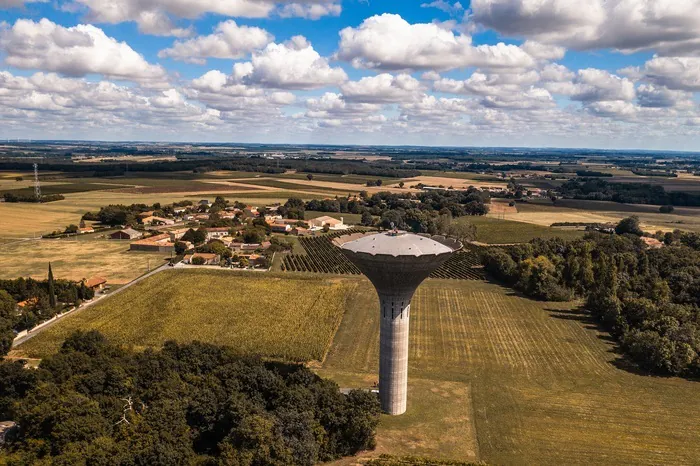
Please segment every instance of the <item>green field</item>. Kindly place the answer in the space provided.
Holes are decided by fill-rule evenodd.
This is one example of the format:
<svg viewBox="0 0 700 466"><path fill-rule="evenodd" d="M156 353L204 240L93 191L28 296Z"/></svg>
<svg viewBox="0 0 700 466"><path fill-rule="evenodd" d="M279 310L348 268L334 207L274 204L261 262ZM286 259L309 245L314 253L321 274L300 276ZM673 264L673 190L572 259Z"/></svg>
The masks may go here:
<svg viewBox="0 0 700 466"><path fill-rule="evenodd" d="M405 416L384 417L380 429L378 453L424 455L441 458L478 459L491 464L698 464L700 460L700 427L696 422L700 412L700 388L697 382L673 378L648 377L623 369L606 334L597 331L595 324L569 304L534 302L500 286L483 282L429 280L419 290L412 302L409 371L409 407ZM351 303L320 373L334 378L343 386L369 386L377 379L379 324L378 301L368 282L363 282Z"/></svg>
<svg viewBox="0 0 700 466"><path fill-rule="evenodd" d="M361 222L361 214L330 212L309 211L305 211L304 216L305 220L310 220L322 216L329 216L334 218L339 219L343 218L344 223L347 225L359 225Z"/></svg>
<svg viewBox="0 0 700 466"><path fill-rule="evenodd" d="M384 416L379 429L377 450L364 456L383 453L485 461L494 464L697 464L700 460L699 427L696 420L700 414L700 392L696 381L638 375L619 359L608 336L572 303L550 303L531 301L501 286L479 281L428 280L412 299L408 413L397 417ZM379 325L377 296L368 281L360 279L301 279L293 275L245 274L223 271L188 271L163 272L92 308L65 319L18 348L24 354L40 357L55 351L68 333L77 328L97 328L114 341L139 348L158 345L170 337L182 341L199 340L231 345L243 354L251 353L297 360L322 359L332 338L325 362L313 364L321 375L331 377L342 387L371 387L377 379Z"/></svg>
<svg viewBox="0 0 700 466"><path fill-rule="evenodd" d="M181 342L200 341L232 346L242 354L253 354L296 361L321 360L324 355L342 317L349 294L356 286L356 282L332 282L311 278L280 278L265 274L244 274L232 271L204 270L169 270L155 275L100 303L68 317L20 346L18 350L30 357L43 357L56 351L64 339L76 329L97 329L113 342L139 349L158 346L171 339Z"/></svg>
<svg viewBox="0 0 700 466"><path fill-rule="evenodd" d="M488 244L504 244L528 242L536 238L551 239L549 238L560 237L568 240L582 237L584 232L574 230L555 228L528 223L506 220L501 220L496 218L484 216L471 216L458 218L456 222L466 222L475 225L477 229L477 234L476 241Z"/></svg>

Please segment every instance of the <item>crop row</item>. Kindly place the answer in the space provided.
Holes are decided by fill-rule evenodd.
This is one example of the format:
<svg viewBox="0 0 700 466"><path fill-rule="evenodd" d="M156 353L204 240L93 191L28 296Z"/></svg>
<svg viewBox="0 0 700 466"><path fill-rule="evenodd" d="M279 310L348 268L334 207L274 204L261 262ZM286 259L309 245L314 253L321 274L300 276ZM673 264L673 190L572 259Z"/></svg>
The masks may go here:
<svg viewBox="0 0 700 466"><path fill-rule="evenodd" d="M282 270L292 272L304 272L357 275L361 272L347 259L337 247L332 244L332 240L339 236L354 233L356 230L348 230L318 237L300 238L300 243L306 252L305 254L291 254L284 256L282 263ZM483 270L480 265L479 254L479 248L468 244L463 251L454 255L442 266L431 274L431 278L471 280L480 280L484 278Z"/></svg>

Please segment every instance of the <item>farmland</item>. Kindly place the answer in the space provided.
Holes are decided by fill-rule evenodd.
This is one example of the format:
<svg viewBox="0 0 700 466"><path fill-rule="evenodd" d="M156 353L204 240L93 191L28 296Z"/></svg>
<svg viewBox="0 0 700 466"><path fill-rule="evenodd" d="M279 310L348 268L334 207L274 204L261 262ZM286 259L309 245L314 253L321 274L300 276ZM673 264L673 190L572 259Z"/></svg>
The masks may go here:
<svg viewBox="0 0 700 466"><path fill-rule="evenodd" d="M360 275L359 269L346 258L332 242L333 239L339 236L361 232L361 230L347 230L316 237L302 237L297 240L304 250L304 253L287 254L282 259L282 270L288 272L304 272L336 274ZM453 256L437 270L432 273L430 277L437 278L464 279L483 279L483 273L478 255L478 247L466 245L464 251Z"/></svg>
<svg viewBox="0 0 700 466"><path fill-rule="evenodd" d="M513 294L510 290L484 282L431 280L420 287L411 305L408 413L404 416L384 418L380 426L377 453L424 455L440 458L479 459L494 464L696 464L700 459L700 446L696 440L700 430L695 421L700 414L700 394L696 382L673 378L646 377L624 368L606 334L599 332L592 321L572 304L534 302ZM351 302L320 374L337 379L342 386L369 386L376 380L379 330L376 295L365 280Z"/></svg>
<svg viewBox="0 0 700 466"><path fill-rule="evenodd" d="M166 254L129 251L129 242L98 239L96 235L86 235L78 238L46 240L46 239L7 241L0 249L0 279L13 279L19 277L31 277L45 280L49 262L51 262L54 273L58 278L74 280L80 280L94 276L101 276L107 279L110 284L119 284L128 282L148 271L149 267L154 268L163 264Z"/></svg>
<svg viewBox="0 0 700 466"><path fill-rule="evenodd" d="M254 354L296 361L321 360L324 355L343 314L347 297L358 284L343 282L326 282L311 278L272 277L268 274L255 276L228 271L206 270L171 270L154 275L143 281L95 306L68 317L22 345L18 350L31 357L41 357L56 351L66 336L76 329L97 329L115 343L141 349L160 346L164 342L171 339L181 342L196 340L231 346L242 354Z"/></svg>

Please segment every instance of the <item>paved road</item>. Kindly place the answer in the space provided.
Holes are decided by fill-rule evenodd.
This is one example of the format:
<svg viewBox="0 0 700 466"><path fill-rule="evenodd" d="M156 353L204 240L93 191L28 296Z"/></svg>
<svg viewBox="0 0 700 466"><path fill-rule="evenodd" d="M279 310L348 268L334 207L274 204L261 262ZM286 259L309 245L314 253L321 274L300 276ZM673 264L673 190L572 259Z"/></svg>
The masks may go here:
<svg viewBox="0 0 700 466"><path fill-rule="evenodd" d="M80 306L73 311L64 315L63 317L77 313L98 303L105 299L118 294L145 279L157 273L161 272L170 268L167 263L166 264L150 272L135 279L110 293L99 297L91 301ZM12 346L13 349L50 327L63 319L59 318L47 325L31 332L25 336L15 341Z"/></svg>

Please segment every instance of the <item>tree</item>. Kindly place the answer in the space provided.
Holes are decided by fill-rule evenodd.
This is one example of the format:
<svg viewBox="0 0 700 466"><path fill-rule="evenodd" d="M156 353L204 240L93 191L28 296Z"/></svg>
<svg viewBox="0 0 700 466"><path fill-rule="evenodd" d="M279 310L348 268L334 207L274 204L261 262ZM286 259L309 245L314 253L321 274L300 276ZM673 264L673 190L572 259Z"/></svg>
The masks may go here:
<svg viewBox="0 0 700 466"><path fill-rule="evenodd" d="M184 254L187 249L187 245L185 242L181 241L177 241L174 246L176 255L180 255Z"/></svg>
<svg viewBox="0 0 700 466"><path fill-rule="evenodd" d="M48 288L49 304L52 309L55 309L57 306L57 302L56 298L55 289L54 277L52 271L51 263L49 263L48 274Z"/></svg>
<svg viewBox="0 0 700 466"><path fill-rule="evenodd" d="M374 223L374 219L370 212L368 210L364 210L362 213L361 218L361 224L364 226L370 226Z"/></svg>
<svg viewBox="0 0 700 466"><path fill-rule="evenodd" d="M14 330L13 330L16 319L16 302L8 292L4 290L0 290L0 355L4 356L8 353L12 346L14 338Z"/></svg>
<svg viewBox="0 0 700 466"><path fill-rule="evenodd" d="M401 180L398 184L399 188L404 188L405 183L402 181Z"/></svg>
<svg viewBox="0 0 700 466"><path fill-rule="evenodd" d="M307 180L312 181L313 179L313 175L310 173L306 175Z"/></svg>
<svg viewBox="0 0 700 466"><path fill-rule="evenodd" d="M21 176L17 176L16 178L15 176L15 181L19 182L22 181L23 181L23 177Z"/></svg>
<svg viewBox="0 0 700 466"><path fill-rule="evenodd" d="M191 264L196 265L204 265L206 261L203 257L199 256L198 256L191 259Z"/></svg>
<svg viewBox="0 0 700 466"><path fill-rule="evenodd" d="M245 243L254 244L262 243L265 238L265 231L258 228L247 228L243 234L243 239Z"/></svg>
<svg viewBox="0 0 700 466"><path fill-rule="evenodd" d="M674 206L670 205L664 205L659 208L659 212L664 214L668 214L672 213L675 209L674 210Z"/></svg>
<svg viewBox="0 0 700 466"><path fill-rule="evenodd" d="M78 232L79 228L77 225L73 224L72 224L68 226L67 226L64 231L65 234L74 234Z"/></svg>
<svg viewBox="0 0 700 466"><path fill-rule="evenodd" d="M196 230L191 228L182 236L181 240L183 241L190 242L194 244L200 244L205 242L207 237L206 229L200 228Z"/></svg>
<svg viewBox="0 0 700 466"><path fill-rule="evenodd" d="M630 234L638 236L642 236L644 233L640 226L640 221L638 216L631 216L621 220L615 228L616 233L620 235L625 234Z"/></svg>

